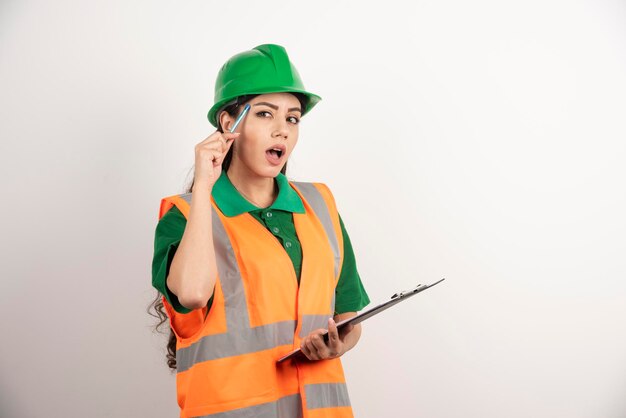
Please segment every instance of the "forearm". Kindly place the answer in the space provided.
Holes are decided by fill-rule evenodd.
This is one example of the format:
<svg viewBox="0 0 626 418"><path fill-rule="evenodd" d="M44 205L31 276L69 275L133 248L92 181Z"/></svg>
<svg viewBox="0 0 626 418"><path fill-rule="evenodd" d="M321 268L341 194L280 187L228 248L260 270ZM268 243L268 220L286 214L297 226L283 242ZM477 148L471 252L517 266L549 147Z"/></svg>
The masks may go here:
<svg viewBox="0 0 626 418"><path fill-rule="evenodd" d="M200 188L193 192L189 215L183 236L171 264L167 282L169 290L175 294L183 306L189 309L197 309L205 306L213 292L217 275L217 269L212 234L212 213L210 195L212 190Z"/></svg>
<svg viewBox="0 0 626 418"><path fill-rule="evenodd" d="M344 349L342 354L348 351L354 347L358 342L360 338L361 334L361 324L356 324L350 332L345 335L343 339ZM340 314L334 316L334 322L338 323L346 319L352 318L358 314L355 312L348 312Z"/></svg>

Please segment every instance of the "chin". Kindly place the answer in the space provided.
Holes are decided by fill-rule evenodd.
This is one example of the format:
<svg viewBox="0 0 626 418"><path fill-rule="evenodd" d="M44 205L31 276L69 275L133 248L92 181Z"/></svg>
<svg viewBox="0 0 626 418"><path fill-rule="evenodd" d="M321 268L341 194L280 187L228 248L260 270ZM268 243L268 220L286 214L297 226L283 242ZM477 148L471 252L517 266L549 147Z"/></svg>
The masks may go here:
<svg viewBox="0 0 626 418"><path fill-rule="evenodd" d="M255 171L255 172L259 177L274 178L279 174L283 167L283 165L279 166L273 167L263 167L262 169L256 170Z"/></svg>

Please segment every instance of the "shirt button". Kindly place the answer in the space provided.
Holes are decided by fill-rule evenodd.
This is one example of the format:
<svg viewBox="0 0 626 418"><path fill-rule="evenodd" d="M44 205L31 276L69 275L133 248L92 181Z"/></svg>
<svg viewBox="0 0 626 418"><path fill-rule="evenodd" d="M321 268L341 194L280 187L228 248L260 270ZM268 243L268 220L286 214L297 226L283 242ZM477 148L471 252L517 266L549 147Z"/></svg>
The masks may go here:
<svg viewBox="0 0 626 418"><path fill-rule="evenodd" d="M267 212L266 215L266 217L271 218L273 216L272 212Z"/></svg>
<svg viewBox="0 0 626 418"><path fill-rule="evenodd" d="M292 244L290 241L286 241L285 243L285 247L288 248L289 248L293 245Z"/></svg>
<svg viewBox="0 0 626 418"><path fill-rule="evenodd" d="M272 230L275 234L278 234L280 230L279 229L278 227L273 227Z"/></svg>

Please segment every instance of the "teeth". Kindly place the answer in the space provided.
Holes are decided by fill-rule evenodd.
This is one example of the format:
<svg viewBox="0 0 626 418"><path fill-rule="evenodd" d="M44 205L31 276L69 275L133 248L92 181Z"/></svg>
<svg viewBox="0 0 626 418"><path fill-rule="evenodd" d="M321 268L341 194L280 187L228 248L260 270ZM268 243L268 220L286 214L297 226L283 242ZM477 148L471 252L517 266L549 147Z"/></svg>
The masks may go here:
<svg viewBox="0 0 626 418"><path fill-rule="evenodd" d="M268 149L267 153L268 152L274 155L278 158L281 158L283 153L284 153L284 150L280 148L270 148L272 149Z"/></svg>

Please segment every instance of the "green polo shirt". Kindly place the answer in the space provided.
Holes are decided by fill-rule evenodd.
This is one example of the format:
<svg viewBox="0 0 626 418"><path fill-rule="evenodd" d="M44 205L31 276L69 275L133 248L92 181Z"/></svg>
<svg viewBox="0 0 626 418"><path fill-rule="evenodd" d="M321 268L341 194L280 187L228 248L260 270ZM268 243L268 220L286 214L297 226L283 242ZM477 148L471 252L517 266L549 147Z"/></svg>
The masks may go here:
<svg viewBox="0 0 626 418"><path fill-rule="evenodd" d="M248 212L263 225L276 237L292 261L299 282L302 262L302 251L293 220L293 213L305 213L304 205L300 197L290 185L287 179L282 173L276 177L279 193L273 204L266 208L259 208L248 201L235 189L224 171L220 177L213 186L212 195L216 204L224 215L228 217L236 216ZM167 287L166 282L171 262L181 240L186 224L186 217L174 206L160 219L156 228L154 254L152 265L152 285L162 293L177 312L187 313L191 311L181 305L176 296ZM336 314L359 311L370 302L357 271L354 253L343 222L340 216L340 223L343 236L344 250L344 258L336 290L335 307ZM209 307L212 302L212 297L209 301Z"/></svg>

